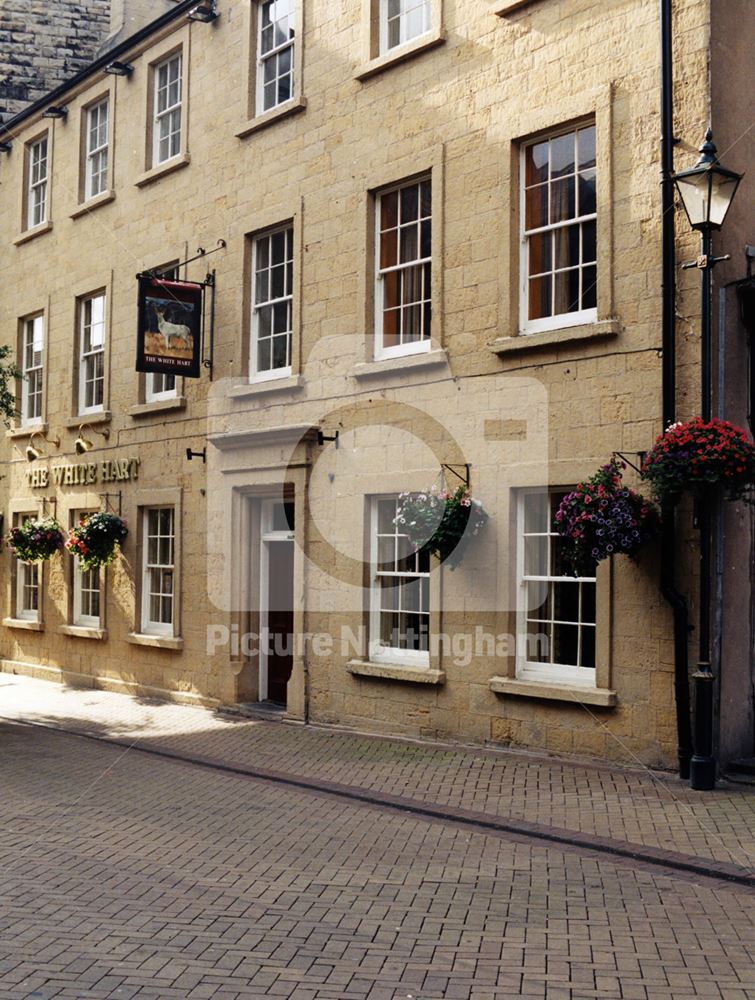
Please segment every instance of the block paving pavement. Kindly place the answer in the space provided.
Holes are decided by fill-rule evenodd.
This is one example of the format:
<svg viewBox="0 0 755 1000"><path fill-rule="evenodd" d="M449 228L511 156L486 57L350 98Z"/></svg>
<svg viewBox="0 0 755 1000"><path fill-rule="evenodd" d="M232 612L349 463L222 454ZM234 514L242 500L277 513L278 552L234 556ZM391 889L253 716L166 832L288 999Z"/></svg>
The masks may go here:
<svg viewBox="0 0 755 1000"><path fill-rule="evenodd" d="M0 1000L171 1000L289 997L298 1000L502 1000L506 998L660 1000L692 998L755 999L753 927L755 892L719 879L655 870L590 851L563 850L328 794L328 781L446 805L526 818L689 853L741 865L751 847L753 794L748 788L726 788L699 796L669 778L522 755L419 745L265 722L231 721L206 711L0 675L0 750L2 851L0 855ZM316 778L310 790L190 763L192 757ZM166 759L140 749L180 752L187 760Z"/></svg>

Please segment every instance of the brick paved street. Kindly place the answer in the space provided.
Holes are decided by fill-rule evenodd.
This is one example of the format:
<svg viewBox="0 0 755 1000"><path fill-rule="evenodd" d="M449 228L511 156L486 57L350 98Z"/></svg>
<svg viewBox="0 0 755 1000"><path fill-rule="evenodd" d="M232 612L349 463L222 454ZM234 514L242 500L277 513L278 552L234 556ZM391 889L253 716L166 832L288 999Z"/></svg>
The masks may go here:
<svg viewBox="0 0 755 1000"><path fill-rule="evenodd" d="M702 862L712 858L747 871L755 802L752 790L732 786L696 797L674 779L531 757L421 746L280 724L227 720L200 709L150 703L0 674L0 730L3 850L0 856L0 1000L27 998L202 1000L265 996L336 1000L566 998L754 998L753 926L755 894L743 885L614 858L599 849L564 848L455 823L454 810L471 809L677 852ZM447 807L449 820L413 815L388 806L351 801L332 789L333 782ZM141 748L312 779L309 789L145 753ZM23 720L121 741L123 747L26 724Z"/></svg>

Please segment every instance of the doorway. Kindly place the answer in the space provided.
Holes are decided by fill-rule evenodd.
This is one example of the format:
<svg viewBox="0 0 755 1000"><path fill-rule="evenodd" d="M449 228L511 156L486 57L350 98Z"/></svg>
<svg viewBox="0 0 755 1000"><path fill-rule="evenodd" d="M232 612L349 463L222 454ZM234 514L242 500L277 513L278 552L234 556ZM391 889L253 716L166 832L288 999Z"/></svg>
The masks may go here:
<svg viewBox="0 0 755 1000"><path fill-rule="evenodd" d="M294 502L276 499L263 501L261 506L260 561L260 638L259 671L259 702L270 701L280 705L287 704L287 685L292 672L294 655L293 612L294 572Z"/></svg>

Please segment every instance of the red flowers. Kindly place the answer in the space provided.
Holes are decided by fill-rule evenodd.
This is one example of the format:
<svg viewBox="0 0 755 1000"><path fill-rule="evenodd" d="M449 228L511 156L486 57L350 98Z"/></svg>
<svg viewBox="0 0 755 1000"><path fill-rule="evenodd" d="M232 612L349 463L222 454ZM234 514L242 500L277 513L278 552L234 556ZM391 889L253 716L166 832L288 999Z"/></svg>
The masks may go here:
<svg viewBox="0 0 755 1000"><path fill-rule="evenodd" d="M729 499L743 499L755 482L755 446L745 431L727 421L716 419L707 422L698 417L688 422L671 425L658 439L643 463L642 478L650 483L655 496L660 502L673 501L685 490L721 485Z"/></svg>

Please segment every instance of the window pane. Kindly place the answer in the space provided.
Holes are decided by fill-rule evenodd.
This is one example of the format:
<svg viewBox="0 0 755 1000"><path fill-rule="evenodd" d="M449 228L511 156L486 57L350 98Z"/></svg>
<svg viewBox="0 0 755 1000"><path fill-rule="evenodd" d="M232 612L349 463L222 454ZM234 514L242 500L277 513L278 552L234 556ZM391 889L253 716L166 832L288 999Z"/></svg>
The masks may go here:
<svg viewBox="0 0 755 1000"><path fill-rule="evenodd" d="M555 245L555 269L561 269L579 265L580 243L580 225L573 225L556 229L553 234Z"/></svg>
<svg viewBox="0 0 755 1000"><path fill-rule="evenodd" d="M568 174L573 174L575 169L574 159L575 149L575 137L574 132L553 138L550 145L551 173L551 178L563 177Z"/></svg>
<svg viewBox="0 0 755 1000"><path fill-rule="evenodd" d="M593 220L592 222L583 223L581 227L582 233L582 248L581 259L584 264L596 261L596 224Z"/></svg>
<svg viewBox="0 0 755 1000"><path fill-rule="evenodd" d="M525 214L526 216L525 225L527 229L534 229L539 228L548 224L548 185L540 185L527 190L525 201Z"/></svg>
<svg viewBox="0 0 755 1000"><path fill-rule="evenodd" d="M416 260L418 256L418 231L416 226L403 227L400 231L400 262L410 262Z"/></svg>
<svg viewBox="0 0 755 1000"><path fill-rule="evenodd" d="M535 319L547 317L552 315L551 294L551 277L547 274L546 276L530 279L529 284L529 319Z"/></svg>
<svg viewBox="0 0 755 1000"><path fill-rule="evenodd" d="M397 252L398 240L398 233L396 229L391 229L381 234L380 245L381 245L380 262L380 268L394 267L398 262Z"/></svg>
<svg viewBox="0 0 755 1000"><path fill-rule="evenodd" d="M549 232L536 234L529 238L529 274L534 275L550 271L552 267L552 258L551 251L553 239L553 234Z"/></svg>
<svg viewBox="0 0 755 1000"><path fill-rule="evenodd" d="M395 228L398 224L398 192L393 191L381 197L381 229L384 230L391 228Z"/></svg>
<svg viewBox="0 0 755 1000"><path fill-rule="evenodd" d="M579 211L580 215L587 215L595 213L596 209L596 178L595 171L588 171L579 175Z"/></svg>
<svg viewBox="0 0 755 1000"><path fill-rule="evenodd" d="M536 532L541 533L549 531L550 527L549 521L550 509L550 498L547 492L526 494L524 501L524 529L526 533Z"/></svg>
<svg viewBox="0 0 755 1000"><path fill-rule="evenodd" d="M412 185L401 189L401 223L418 219L419 201L419 190L417 185Z"/></svg>
<svg viewBox="0 0 755 1000"><path fill-rule="evenodd" d="M553 182L550 186L550 222L555 223L573 218L575 214L575 184L574 177L569 177Z"/></svg>
<svg viewBox="0 0 755 1000"><path fill-rule="evenodd" d="M591 309L596 308L597 294L597 271L595 266L584 267L582 274L582 309Z"/></svg>
<svg viewBox="0 0 755 1000"><path fill-rule="evenodd" d="M525 154L525 183L528 187L532 185L546 182L548 179L548 156L549 144L547 140L527 147Z"/></svg>
<svg viewBox="0 0 755 1000"><path fill-rule="evenodd" d="M578 130L578 161L580 170L595 166L595 127L592 126Z"/></svg>

